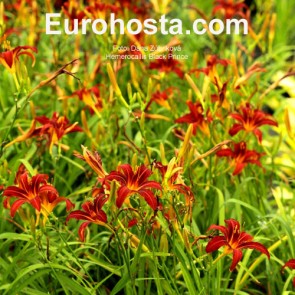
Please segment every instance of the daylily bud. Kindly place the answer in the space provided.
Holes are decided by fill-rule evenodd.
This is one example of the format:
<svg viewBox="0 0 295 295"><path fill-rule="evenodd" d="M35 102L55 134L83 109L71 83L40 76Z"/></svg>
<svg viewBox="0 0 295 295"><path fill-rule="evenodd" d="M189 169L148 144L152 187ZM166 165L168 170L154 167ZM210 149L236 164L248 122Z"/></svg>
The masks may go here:
<svg viewBox="0 0 295 295"><path fill-rule="evenodd" d="M191 251L191 245L189 241L188 231L185 227L183 230L183 236L184 244L186 248L190 253Z"/></svg>
<svg viewBox="0 0 295 295"><path fill-rule="evenodd" d="M133 247L138 248L139 244L140 244L140 240L136 235L132 234L130 236L130 242ZM146 245L144 244L142 244L141 247L142 247L142 251L148 253L146 252L150 252L150 251Z"/></svg>
<svg viewBox="0 0 295 295"><path fill-rule="evenodd" d="M167 162L165 155L165 148L163 144L164 143L160 143L160 148L161 162L164 164L168 163Z"/></svg>
<svg viewBox="0 0 295 295"><path fill-rule="evenodd" d="M295 135L294 131L295 129L295 111L294 109L290 109L286 108L285 111L284 115L284 119L286 127L288 134L291 139L294 139Z"/></svg>
<svg viewBox="0 0 295 295"><path fill-rule="evenodd" d="M136 89L140 87L139 86L137 79L137 76L134 63L132 61L130 64L130 68L131 80Z"/></svg>
<svg viewBox="0 0 295 295"><path fill-rule="evenodd" d="M194 125L190 124L187 131L182 145L178 155L177 160L178 161L182 158L184 157L185 158L187 154L190 144L191 143L189 143L192 136L193 130L193 126Z"/></svg>
<svg viewBox="0 0 295 295"><path fill-rule="evenodd" d="M137 153L134 153L132 157L131 164L133 169L135 169L137 165L138 157L137 158Z"/></svg>
<svg viewBox="0 0 295 295"><path fill-rule="evenodd" d="M84 130L84 131L89 138L92 138L92 134L91 133L88 126L86 115L84 110L82 110L81 113L81 119Z"/></svg>
<svg viewBox="0 0 295 295"><path fill-rule="evenodd" d="M271 19L270 23L269 36L269 47L272 48L273 41L275 36L275 29L277 17L276 13L273 13Z"/></svg>
<svg viewBox="0 0 295 295"><path fill-rule="evenodd" d="M134 102L132 92L132 88L130 83L127 83L127 90L128 98L130 102L131 106Z"/></svg>
<svg viewBox="0 0 295 295"><path fill-rule="evenodd" d="M5 24L4 19L4 5L2 1L0 3L0 36L2 36L4 31L4 22Z"/></svg>
<svg viewBox="0 0 295 295"><path fill-rule="evenodd" d="M141 130L144 130L145 120L145 113L143 112L141 113L140 122L140 126Z"/></svg>
<svg viewBox="0 0 295 295"><path fill-rule="evenodd" d="M150 78L149 77L147 91L146 102L148 103L150 100L152 96L153 88L152 90L153 86L152 79Z"/></svg>
<svg viewBox="0 0 295 295"><path fill-rule="evenodd" d="M169 251L169 246L167 236L164 232L161 236L160 241L160 246L159 248L161 252L168 253Z"/></svg>
<svg viewBox="0 0 295 295"><path fill-rule="evenodd" d="M203 107L204 107L204 103L202 95L200 91L197 86L192 79L188 74L185 74L185 77L188 82L190 86L193 90L195 94L200 101Z"/></svg>
<svg viewBox="0 0 295 295"><path fill-rule="evenodd" d="M120 89L117 83L117 81L112 67L110 63L107 64L107 69L108 75L110 79L112 85L117 96L122 96L121 90Z"/></svg>

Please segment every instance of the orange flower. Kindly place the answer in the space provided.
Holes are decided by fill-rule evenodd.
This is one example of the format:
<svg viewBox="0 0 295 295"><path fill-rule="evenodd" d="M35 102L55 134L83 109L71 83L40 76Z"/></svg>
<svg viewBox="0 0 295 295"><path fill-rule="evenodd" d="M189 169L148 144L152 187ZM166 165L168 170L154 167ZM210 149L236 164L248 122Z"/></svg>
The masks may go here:
<svg viewBox="0 0 295 295"><path fill-rule="evenodd" d="M0 53L0 62L5 68L9 70L10 73L14 74L16 71L17 64L19 63L19 56L22 55L27 55L32 58L33 61L32 66L34 66L35 60L35 56L29 51L32 51L36 53L38 52L36 48L31 46L17 46L17 47L11 50L3 51L5 52Z"/></svg>
<svg viewBox="0 0 295 295"><path fill-rule="evenodd" d="M199 69L194 69L189 72L202 72L206 75L210 77L213 82L215 82L215 77L218 77L217 72L216 66L219 64L220 64L225 67L232 63L229 60L225 59L219 59L217 55L209 55L207 56L206 67Z"/></svg>
<svg viewBox="0 0 295 295"><path fill-rule="evenodd" d="M117 197L116 204L119 209L122 206L126 198L137 193L138 194L143 197L150 207L155 211L158 207L158 202L156 197L150 189L153 188L160 190L162 189L161 185L155 181L147 181L148 177L152 174L152 171L147 168L143 165L137 168L135 172L129 164L123 164L118 167L118 171L113 171L108 175L105 178L106 181L110 181L115 180L119 182L120 186L117 192Z"/></svg>
<svg viewBox="0 0 295 295"><path fill-rule="evenodd" d="M232 137L240 131L243 130L247 132L253 132L260 143L261 143L262 139L262 133L258 128L263 125L267 125L278 126L277 122L273 120L270 116L261 111L257 109L252 109L249 103L248 103L243 107L242 108L242 112L240 113L234 113L229 116L240 122L233 125L233 126L229 131L229 133Z"/></svg>
<svg viewBox="0 0 295 295"><path fill-rule="evenodd" d="M216 85L218 90L218 94L215 94L211 95L211 101L214 102L218 102L218 107L222 107L226 109L229 109L230 105L227 100L226 97L226 93L227 83L229 82L225 82L224 84L223 82L221 89L218 84Z"/></svg>
<svg viewBox="0 0 295 295"><path fill-rule="evenodd" d="M69 200L63 197L59 197L59 195L55 187L48 183L48 175L44 174L38 174L30 178L28 175L27 170L23 173L18 175L16 181L17 186L8 186L4 191L2 195L6 197L4 200L4 208L10 208L10 214L13 218L15 214L19 207L25 203L31 204L36 210L40 212L46 217L49 215L59 202L64 201L66 202L67 210L74 206ZM14 196L18 199L10 206L9 202Z"/></svg>
<svg viewBox="0 0 295 295"><path fill-rule="evenodd" d="M78 125L77 127L77 123L71 124L70 124L68 119L64 116L59 116L59 114L55 112L54 111L52 118L50 119L45 116L39 116L34 119L43 125L40 129L39 135L43 136L44 135L48 136L48 141L50 145L57 144L59 139L60 139L65 135L69 133L75 132L79 132L83 131Z"/></svg>
<svg viewBox="0 0 295 295"><path fill-rule="evenodd" d="M83 151L83 155L82 155L77 152L74 153L74 154L77 158L81 159L87 163L97 174L100 178L104 178L107 174L107 172L103 169L102 162L101 158L98 152L96 151L93 153L89 152L87 148L83 146L82 147Z"/></svg>
<svg viewBox="0 0 295 295"><path fill-rule="evenodd" d="M81 242L85 240L85 230L87 226L91 223L94 223L100 225L104 225L107 221L107 215L102 209L103 206L108 199L108 195L107 197L101 190L101 192L97 194L93 202L92 201L88 201L83 204L82 207L83 210L76 210L71 212L67 218L66 223L69 219L73 218L79 220L88 220L80 225L79 231L78 231Z"/></svg>
<svg viewBox="0 0 295 295"><path fill-rule="evenodd" d="M17 142L23 141L27 139L35 136L47 139L49 148L51 154L53 145L58 144L59 140L65 135L69 133L75 132L79 132L83 131L77 124L79 123L70 124L68 119L64 116L60 116L55 111L51 119L45 116L41 116L37 117L33 120L32 124L28 132L18 137L11 142L5 147L7 147ZM36 121L42 124L44 126L36 128Z"/></svg>
<svg viewBox="0 0 295 295"><path fill-rule="evenodd" d="M199 72L203 72L204 74L210 78L211 82L217 86L218 88L222 87L223 83L222 83L217 70L217 65L220 64L224 67L228 67L227 66L232 63L229 60L225 59L219 59L217 55L209 55L207 56L206 67L198 69L194 69L190 70L190 73L195 72L198 77L198 75Z"/></svg>
<svg viewBox="0 0 295 295"><path fill-rule="evenodd" d="M155 162L154 166L160 171L162 177L163 185L164 189L169 190L171 191L176 190L187 197L187 203L191 202L193 200L194 196L191 190L188 186L184 184L179 172L184 168L180 167L177 167L176 164L171 161L168 165L164 165L160 162ZM171 166L172 163L172 168Z"/></svg>
<svg viewBox="0 0 295 295"><path fill-rule="evenodd" d="M90 113L93 114L94 114L95 110L102 110L103 106L101 97L100 96L100 92L98 87L97 86L93 86L93 87L87 89L86 87L81 88L81 89L74 92L68 97L78 96L79 100L83 101L90 109Z"/></svg>
<svg viewBox="0 0 295 295"><path fill-rule="evenodd" d="M206 252L210 253L219 249L221 247L225 245L224 254L233 254L233 259L232 263L230 267L230 271L233 271L235 269L238 262L241 261L243 254L241 249L245 249L246 248L251 249L255 249L266 255L270 260L270 255L266 247L260 243L256 242L253 242L253 237L245 232L240 232L240 226L239 222L233 219L225 220L227 227L215 225L211 225L208 230L217 230L222 232L223 236L217 236L212 238L208 243L206 247Z"/></svg>
<svg viewBox="0 0 295 295"><path fill-rule="evenodd" d="M287 268L295 269L295 259L291 259L287 261L282 268L283 271L285 269L283 268L289 267ZM295 289L295 277L294 277L292 282Z"/></svg>
<svg viewBox="0 0 295 295"><path fill-rule="evenodd" d="M69 0L62 5L62 10L66 17L67 16L71 21L71 29L73 29L74 25L74 19L77 19L79 24L80 24L82 20L86 15L82 8L78 2L78 1Z"/></svg>
<svg viewBox="0 0 295 295"><path fill-rule="evenodd" d="M198 102L194 103L190 101L187 101L187 104L191 112L175 120L176 123L188 123L193 124L193 134L196 135L196 132L198 128L205 134L209 135L209 131L208 122L212 122L212 118L208 109L205 117L203 106Z"/></svg>
<svg viewBox="0 0 295 295"><path fill-rule="evenodd" d="M241 143L234 144L234 150L229 149L231 148L222 149L216 152L217 157L229 157L233 159L233 163L235 167L233 174L234 175L240 174L247 164L255 164L260 167L262 167L260 161L259 162L260 157L264 155L264 153L259 153L254 150L247 150L247 147L245 142L239 142Z"/></svg>
<svg viewBox="0 0 295 295"><path fill-rule="evenodd" d="M152 94L151 98L147 105L145 109L145 111L148 110L148 109L152 103L153 102L157 103L159 105L164 107L168 109L170 109L170 106L168 102L169 96L170 95L174 92L173 91L172 87L170 87L164 90L165 91L160 91L158 90Z"/></svg>
<svg viewBox="0 0 295 295"><path fill-rule="evenodd" d="M194 199L193 193L189 186L185 185L184 181L183 181L181 176L181 172L183 168L177 165L174 158L167 164L169 165L164 165L160 162L155 162L153 166L160 171L162 178L162 186L164 191L177 191L185 197L185 201L184 205L185 211L185 218L182 220L186 220L187 218L191 218L192 214L192 207ZM177 215L176 210L173 204L173 199L177 201L174 202L178 202L178 196L174 196L170 193L170 205L167 211L167 208L163 208L164 215L166 219L170 221L176 219ZM180 216L183 214L179 212Z"/></svg>

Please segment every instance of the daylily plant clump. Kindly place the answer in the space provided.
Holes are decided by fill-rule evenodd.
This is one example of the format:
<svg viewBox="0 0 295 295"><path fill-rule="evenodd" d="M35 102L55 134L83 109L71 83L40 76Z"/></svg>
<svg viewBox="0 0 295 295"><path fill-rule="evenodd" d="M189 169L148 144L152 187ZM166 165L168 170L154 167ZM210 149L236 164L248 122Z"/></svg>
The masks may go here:
<svg viewBox="0 0 295 295"><path fill-rule="evenodd" d="M295 244L294 178L295 172L294 149L295 104L294 51L290 45L295 23L290 12L291 3L284 5L278 0L267 4L263 1L244 1L228 0L195 2L126 0L122 1L58 1L15 0L0 2L0 239L0 294L282 294L294 292ZM171 18L178 17L187 28L199 16L208 21L218 17L222 20L245 18L249 23L249 35L170 35L126 34L111 33L109 26L103 35L87 34L45 35L45 10L68 19L70 28L87 19L109 19L111 13L124 20L137 19L142 22L149 18L157 19L164 14ZM288 19L284 34L278 34L283 17ZM174 55L173 47L182 50Z"/></svg>

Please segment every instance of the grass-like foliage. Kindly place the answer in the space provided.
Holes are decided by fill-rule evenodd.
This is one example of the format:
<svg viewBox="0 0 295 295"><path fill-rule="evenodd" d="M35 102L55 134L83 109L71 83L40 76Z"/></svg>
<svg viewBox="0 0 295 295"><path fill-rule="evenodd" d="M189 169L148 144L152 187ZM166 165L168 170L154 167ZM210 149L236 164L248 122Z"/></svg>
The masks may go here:
<svg viewBox="0 0 295 295"><path fill-rule="evenodd" d="M294 178L295 172L295 121L294 14L293 1L239 1L233 0L199 1L141 0L117 1L71 0L65 1L13 0L0 3L0 295L34 294L129 294L191 294L237 294L294 294L295 244ZM164 13L168 19L179 18L187 30L196 18L204 18L208 24L212 19L243 18L248 21L248 34L224 34L216 35L209 31L205 34L136 34L111 32L109 25L104 34L99 35L89 31L84 35L80 26L77 34L63 34L63 20L67 18L72 29L84 19L109 19L110 12L125 21L135 18L142 22L147 18L159 19ZM62 35L46 35L46 13L60 13Z"/></svg>

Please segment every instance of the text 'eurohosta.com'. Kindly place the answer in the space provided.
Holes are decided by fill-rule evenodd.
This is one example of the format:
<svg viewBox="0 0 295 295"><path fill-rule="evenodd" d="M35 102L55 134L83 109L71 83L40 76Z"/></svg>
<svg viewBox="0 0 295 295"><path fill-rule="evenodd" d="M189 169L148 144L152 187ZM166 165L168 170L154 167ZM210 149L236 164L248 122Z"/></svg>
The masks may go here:
<svg viewBox="0 0 295 295"><path fill-rule="evenodd" d="M112 35L118 33L122 35L126 33L133 35L143 32L148 35L153 35L159 33L163 35L179 35L184 34L188 35L193 34L198 35L202 35L209 32L214 35L218 35L223 33L228 34L240 34L240 27L242 28L242 32L244 35L248 34L248 21L245 19L227 19L225 22L217 18L213 19L208 22L203 19L196 19L192 24L191 28L189 29L184 28L182 20L177 18L170 19L166 18L166 15L162 15L158 20L151 18L145 19L143 22L135 18L128 20L127 22L122 19L116 17L114 13L110 14L109 22L103 19L84 19L80 20L76 19L70 20L65 18L62 23L60 13L46 13L46 35L58 35L62 34L71 35L78 35L81 28L81 34L85 35L90 32L99 35L109 33Z"/></svg>

